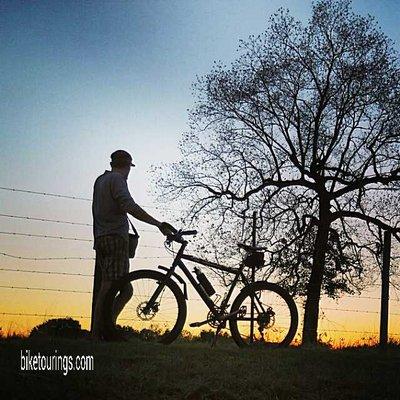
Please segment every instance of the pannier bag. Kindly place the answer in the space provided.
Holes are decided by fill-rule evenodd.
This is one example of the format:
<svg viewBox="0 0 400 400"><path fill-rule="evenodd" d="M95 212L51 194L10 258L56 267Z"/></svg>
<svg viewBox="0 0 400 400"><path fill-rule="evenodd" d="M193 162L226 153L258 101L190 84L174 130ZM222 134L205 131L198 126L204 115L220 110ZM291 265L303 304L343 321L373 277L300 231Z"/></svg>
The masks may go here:
<svg viewBox="0 0 400 400"><path fill-rule="evenodd" d="M134 258L135 254L138 244L139 239L139 235L134 226L129 218L128 219L128 220L132 229L133 233L129 233L129 258Z"/></svg>
<svg viewBox="0 0 400 400"><path fill-rule="evenodd" d="M250 252L244 257L243 262L244 265L250 267L263 267L264 265L264 253L262 252Z"/></svg>

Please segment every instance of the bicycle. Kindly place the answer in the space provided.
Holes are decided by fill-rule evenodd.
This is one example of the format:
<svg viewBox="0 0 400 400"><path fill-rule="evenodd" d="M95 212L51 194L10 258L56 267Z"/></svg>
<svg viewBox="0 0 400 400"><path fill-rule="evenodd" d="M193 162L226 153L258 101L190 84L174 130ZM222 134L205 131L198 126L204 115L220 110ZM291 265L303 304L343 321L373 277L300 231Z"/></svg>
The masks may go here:
<svg viewBox="0 0 400 400"><path fill-rule="evenodd" d="M106 336L115 332L116 324L125 325L129 321L132 327L156 338L162 343L168 344L174 341L180 334L186 321L188 296L186 283L175 270L179 267L209 309L206 320L189 324L192 327L199 327L207 324L216 329L213 345L221 329L225 328L228 321L232 337L238 346L243 347L249 345L262 343L274 347L288 346L295 336L298 323L298 314L295 302L286 290L276 284L265 281L251 281L244 273L246 268L255 268L263 266L265 248L249 246L238 242L238 246L246 251L246 256L238 268L225 266L184 253L188 242L182 237L190 235L195 235L198 231L179 231L175 234L167 236L166 245L176 242L181 244L170 267L158 266L159 271L153 270L138 270L129 273L113 284L105 299L105 318ZM194 270L196 277L191 273L182 260L187 260L232 275L233 279L224 298L216 294L214 288L197 266ZM112 320L113 301L118 292L128 284L132 285L133 294L116 321ZM229 311L229 302L235 288L240 281L244 286L234 300ZM183 286L183 292L179 286ZM215 301L211 298L215 295Z"/></svg>

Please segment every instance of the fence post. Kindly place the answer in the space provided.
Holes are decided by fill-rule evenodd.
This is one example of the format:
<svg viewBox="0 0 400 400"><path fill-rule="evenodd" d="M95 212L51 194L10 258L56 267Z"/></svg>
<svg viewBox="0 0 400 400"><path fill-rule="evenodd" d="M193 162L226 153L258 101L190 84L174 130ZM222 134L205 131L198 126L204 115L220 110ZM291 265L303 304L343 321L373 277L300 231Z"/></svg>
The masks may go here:
<svg viewBox="0 0 400 400"><path fill-rule="evenodd" d="M391 232L387 230L384 233L384 243L382 265L382 270L381 301L380 326L380 347L384 348L387 344L388 340L388 318L389 296L389 273L390 265L391 243Z"/></svg>

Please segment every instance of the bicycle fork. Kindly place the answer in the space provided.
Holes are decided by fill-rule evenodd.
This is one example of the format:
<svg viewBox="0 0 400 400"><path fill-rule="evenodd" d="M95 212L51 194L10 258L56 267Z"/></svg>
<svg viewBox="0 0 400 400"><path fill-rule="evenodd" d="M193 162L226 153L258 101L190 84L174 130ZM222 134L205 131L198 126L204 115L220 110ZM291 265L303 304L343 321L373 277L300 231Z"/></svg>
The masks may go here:
<svg viewBox="0 0 400 400"><path fill-rule="evenodd" d="M152 296L151 296L146 305L142 310L143 314L148 314L153 310L154 310L156 303L157 305L157 300L164 289L166 284L162 281L157 281L158 285ZM169 275L168 272L165 276L165 279L167 279L171 276L173 271L169 270L172 271Z"/></svg>

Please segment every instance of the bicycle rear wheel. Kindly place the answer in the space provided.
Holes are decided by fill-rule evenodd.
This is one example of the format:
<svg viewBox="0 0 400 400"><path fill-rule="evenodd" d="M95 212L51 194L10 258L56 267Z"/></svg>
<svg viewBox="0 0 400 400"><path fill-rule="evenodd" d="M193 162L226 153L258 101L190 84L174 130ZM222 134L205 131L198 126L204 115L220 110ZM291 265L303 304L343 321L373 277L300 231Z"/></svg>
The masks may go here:
<svg viewBox="0 0 400 400"><path fill-rule="evenodd" d="M238 295L232 304L231 313L235 314L229 321L232 336L236 343L241 347L252 345L264 345L270 347L281 347L288 346L295 336L298 324L298 314L296 305L287 291L275 284L267 282L256 282L245 287Z"/></svg>
<svg viewBox="0 0 400 400"><path fill-rule="evenodd" d="M133 271L114 283L106 297L104 308L104 319L106 336L111 336L114 331L117 324L132 330L136 335L145 339L153 339L165 344L168 344L175 340L182 330L185 322L187 310L185 298L182 292L178 286L174 281L158 271L146 270ZM132 296L125 305L114 324L113 319L113 310L114 300L116 296L127 285L131 285L133 292ZM153 303L149 305L149 301L157 289L162 284L162 289Z"/></svg>

